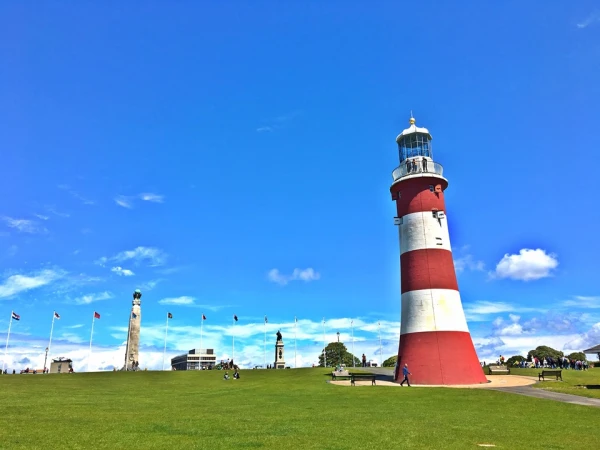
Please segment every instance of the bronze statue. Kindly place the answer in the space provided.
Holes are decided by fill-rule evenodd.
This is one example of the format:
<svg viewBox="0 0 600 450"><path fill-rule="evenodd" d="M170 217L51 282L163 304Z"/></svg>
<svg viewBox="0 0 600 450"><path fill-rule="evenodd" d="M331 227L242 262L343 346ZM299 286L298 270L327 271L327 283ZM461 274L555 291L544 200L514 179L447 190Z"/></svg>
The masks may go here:
<svg viewBox="0 0 600 450"><path fill-rule="evenodd" d="M277 336L277 341L279 341L277 342L282 341L282 336L280 331L278 329Z"/></svg>

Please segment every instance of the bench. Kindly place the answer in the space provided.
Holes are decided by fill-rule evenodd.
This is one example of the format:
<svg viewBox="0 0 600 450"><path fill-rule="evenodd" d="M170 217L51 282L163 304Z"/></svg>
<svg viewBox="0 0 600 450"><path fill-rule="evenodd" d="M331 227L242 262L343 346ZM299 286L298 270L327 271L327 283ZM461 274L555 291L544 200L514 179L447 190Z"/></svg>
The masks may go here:
<svg viewBox="0 0 600 450"><path fill-rule="evenodd" d="M510 370L508 367L500 365L490 365L489 367L488 365L489 375L500 374L506 374L506 375L510 374Z"/></svg>
<svg viewBox="0 0 600 450"><path fill-rule="evenodd" d="M352 376L351 375L348 371L333 371L331 374L332 378L332 382L333 380L342 379L348 379Z"/></svg>
<svg viewBox="0 0 600 450"><path fill-rule="evenodd" d="M550 376L555 376L557 381L558 380L563 381L561 373L562 373L562 370L542 370L542 372L538 374L539 380L540 381L545 381L544 377L547 376L552 377Z"/></svg>
<svg viewBox="0 0 600 450"><path fill-rule="evenodd" d="M351 385L355 387L355 381L358 380L370 380L372 383L372 385L376 385L376 375L374 374L356 374L352 373L351 375L350 373L351 381Z"/></svg>

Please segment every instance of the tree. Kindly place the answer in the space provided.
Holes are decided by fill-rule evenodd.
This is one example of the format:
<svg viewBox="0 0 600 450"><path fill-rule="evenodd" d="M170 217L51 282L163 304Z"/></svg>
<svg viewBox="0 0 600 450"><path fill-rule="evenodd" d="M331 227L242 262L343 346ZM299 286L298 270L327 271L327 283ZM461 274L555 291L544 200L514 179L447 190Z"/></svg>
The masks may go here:
<svg viewBox="0 0 600 450"><path fill-rule="evenodd" d="M535 349L529 351L528 356L536 357L541 360L542 359L550 357L556 360L564 355L564 353L547 346L539 346Z"/></svg>
<svg viewBox="0 0 600 450"><path fill-rule="evenodd" d="M569 358L571 360L576 360L585 361L586 359L586 355L582 352L575 352L570 354L566 357Z"/></svg>
<svg viewBox="0 0 600 450"><path fill-rule="evenodd" d="M387 359L383 362L383 367L395 367L395 365L397 361L397 355L395 355Z"/></svg>
<svg viewBox="0 0 600 450"><path fill-rule="evenodd" d="M331 342L326 346L325 351L326 359L328 367L335 367L341 363L346 365L348 367L353 366L353 358L355 364L358 366L362 365L358 357L357 358L349 352L343 343ZM319 366L324 368L323 354L322 350L319 356Z"/></svg>
<svg viewBox="0 0 600 450"><path fill-rule="evenodd" d="M506 363L507 367L511 367L514 366L515 362L519 363L525 360L526 360L526 358L520 355L514 355L507 359Z"/></svg>

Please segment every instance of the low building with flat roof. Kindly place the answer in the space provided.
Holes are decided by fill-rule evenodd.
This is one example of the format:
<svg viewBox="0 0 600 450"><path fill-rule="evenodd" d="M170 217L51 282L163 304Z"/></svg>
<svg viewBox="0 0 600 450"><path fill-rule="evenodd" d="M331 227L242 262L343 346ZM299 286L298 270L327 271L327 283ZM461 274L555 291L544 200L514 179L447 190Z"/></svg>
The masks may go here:
<svg viewBox="0 0 600 450"><path fill-rule="evenodd" d="M178 355L171 359L171 366L173 370L200 370L213 369L216 364L216 357L214 353L214 349L192 349L186 354Z"/></svg>
<svg viewBox="0 0 600 450"><path fill-rule="evenodd" d="M51 361L50 369L49 373L69 373L72 368L72 360L67 358L59 357Z"/></svg>

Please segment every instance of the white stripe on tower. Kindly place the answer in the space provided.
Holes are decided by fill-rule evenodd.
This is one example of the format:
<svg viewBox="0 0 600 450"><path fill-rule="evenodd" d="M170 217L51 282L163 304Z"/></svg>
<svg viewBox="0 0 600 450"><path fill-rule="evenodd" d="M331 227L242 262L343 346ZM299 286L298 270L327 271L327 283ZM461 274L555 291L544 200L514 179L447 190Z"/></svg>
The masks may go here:
<svg viewBox="0 0 600 450"><path fill-rule="evenodd" d="M447 222L446 218L439 219L433 216L433 211L428 211L424 212L416 212L408 214L402 217L402 223L400 224L401 242L401 246L400 250L401 254L414 250L429 249L441 249L451 251L451 247Z"/></svg>

